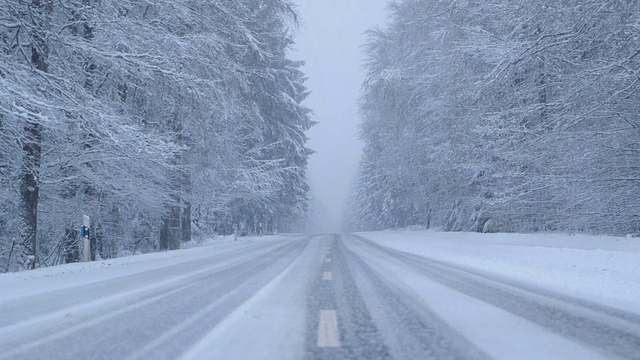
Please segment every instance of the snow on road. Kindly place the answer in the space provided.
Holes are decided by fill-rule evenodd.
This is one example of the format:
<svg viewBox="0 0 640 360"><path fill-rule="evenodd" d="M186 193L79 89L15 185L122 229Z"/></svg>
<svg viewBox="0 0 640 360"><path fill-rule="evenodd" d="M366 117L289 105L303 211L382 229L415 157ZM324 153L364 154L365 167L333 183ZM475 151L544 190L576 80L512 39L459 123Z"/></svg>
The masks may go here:
<svg viewBox="0 0 640 360"><path fill-rule="evenodd" d="M385 246L430 258L468 266L473 268L498 274L580 297L594 300L631 311L640 311L640 238L600 236L548 234L491 234L436 232L431 231L386 231L360 234Z"/></svg>
<svg viewBox="0 0 640 360"><path fill-rule="evenodd" d="M586 236L442 233L427 231L388 231L337 236L285 236L214 240L196 248L0 275L0 359L154 358L279 359L343 358L348 359L449 359L572 359L638 358L640 354L640 245L637 239Z"/></svg>
<svg viewBox="0 0 640 360"><path fill-rule="evenodd" d="M518 253L514 253L513 263L494 263L483 260L491 256L509 256L509 246L537 246L545 241L535 243L536 237L528 236L510 241L507 235L447 234L427 232L386 232L362 234L368 239L355 238L347 244L368 261L391 283L397 284L408 297L412 296L423 301L425 306L492 358L505 359L570 359L637 358L640 347L640 307L624 301L628 311L620 311L611 305L621 303L614 297L606 297L606 302L593 286L591 296L576 299L571 291L557 291L560 284L567 285L574 277L559 278L549 287L545 286L545 273L541 278L527 277L540 262L561 263L562 259L551 255L555 252L553 246L545 257L541 257L532 264L517 258ZM374 246L363 246L359 240L376 239L374 243L388 246L373 252ZM639 270L631 268L632 273L624 275L624 279L633 279ZM588 247L596 246L603 239L591 238ZM638 288L632 280L626 284L637 292ZM628 239L622 247L634 249ZM617 250L621 247L605 243L604 248L613 247ZM575 239L564 237L566 246ZM406 252L397 251L392 248L411 250ZM501 252L496 250L502 246L508 246ZM417 253L423 256L415 256L407 253ZM596 265L604 266L607 260ZM588 284L590 279L582 279Z"/></svg>
<svg viewBox="0 0 640 360"><path fill-rule="evenodd" d="M206 240L203 245L178 251L159 252L129 256L86 263L75 263L15 273L0 274L0 300L15 296L23 296L53 290L106 280L144 271L165 267L203 258L232 250L245 248L254 245L258 238L250 237L241 237L238 241L234 241L232 236L218 237ZM267 238L259 241L278 241L282 238Z"/></svg>

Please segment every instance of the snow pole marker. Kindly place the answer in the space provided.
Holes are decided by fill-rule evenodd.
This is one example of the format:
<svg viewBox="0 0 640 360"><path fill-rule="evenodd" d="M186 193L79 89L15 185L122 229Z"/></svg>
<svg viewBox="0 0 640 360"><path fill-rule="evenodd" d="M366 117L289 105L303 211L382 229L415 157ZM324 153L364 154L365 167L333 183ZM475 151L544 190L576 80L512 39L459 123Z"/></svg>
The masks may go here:
<svg viewBox="0 0 640 360"><path fill-rule="evenodd" d="M84 262L90 262L91 260L90 243L89 237L90 221L90 217L86 215L83 215L83 225L81 229L81 235L82 235L84 239L83 254Z"/></svg>

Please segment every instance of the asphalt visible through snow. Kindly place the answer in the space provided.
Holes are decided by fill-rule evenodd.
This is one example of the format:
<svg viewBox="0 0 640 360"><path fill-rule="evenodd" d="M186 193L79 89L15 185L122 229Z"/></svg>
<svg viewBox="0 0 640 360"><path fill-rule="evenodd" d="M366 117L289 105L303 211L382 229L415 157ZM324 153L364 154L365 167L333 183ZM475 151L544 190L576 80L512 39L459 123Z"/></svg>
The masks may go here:
<svg viewBox="0 0 640 360"><path fill-rule="evenodd" d="M0 359L493 359L553 359L640 359L640 315L543 289L502 276L392 249L356 235L324 235L320 236L289 236L277 241L257 241L252 245L177 264L77 286L58 289L37 294L0 300Z"/></svg>

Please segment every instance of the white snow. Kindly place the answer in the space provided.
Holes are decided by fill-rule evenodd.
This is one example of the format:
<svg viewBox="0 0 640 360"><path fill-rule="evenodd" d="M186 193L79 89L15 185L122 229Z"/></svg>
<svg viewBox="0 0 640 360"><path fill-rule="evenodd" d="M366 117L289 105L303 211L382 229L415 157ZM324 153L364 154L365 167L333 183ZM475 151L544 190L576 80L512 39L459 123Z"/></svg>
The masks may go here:
<svg viewBox="0 0 640 360"><path fill-rule="evenodd" d="M277 354L277 359L302 359L304 354L304 346L307 283L319 269L322 252L321 243L317 241L310 243L299 258L264 287L252 298L241 305L205 336L188 352L181 357L183 360L194 359L245 359L256 358L256 354L262 354L258 357L270 357L266 354Z"/></svg>
<svg viewBox="0 0 640 360"><path fill-rule="evenodd" d="M118 258L89 262L66 264L57 266L40 268L34 270L11 273L0 274L0 299L4 299L17 296L23 296L105 280L172 265L254 245L257 238L251 237L241 237L235 242L232 236L220 236L205 240L202 245L178 251L169 251L127 256ZM280 238L265 237L258 240L262 242L282 240ZM207 251L202 251L202 246L206 247Z"/></svg>
<svg viewBox="0 0 640 360"><path fill-rule="evenodd" d="M615 237L549 234L486 234L404 230L363 233L359 234L382 245L425 257L507 277L514 280L636 313L640 313L640 239ZM508 311L462 293L417 273L407 266L392 259L375 255L361 243L345 235L346 245L407 296L412 296L466 338L495 359L510 359L517 355L521 359L600 359L606 356ZM247 358L257 354L277 354L279 358L299 358L304 355L306 302L310 281L320 275L325 259L324 248L327 236L313 239L297 259L265 285L252 297L227 314L223 320L207 329L182 358ZM229 253L229 261L235 264L231 252L255 246L274 245L291 237L284 235L261 238L217 238L190 249L68 265L0 275L0 300L13 301L12 297L27 295L115 278L199 259L212 255ZM88 314L98 309L127 309L128 295L139 295L143 288L137 288L127 292L116 293L75 308L74 316L92 318ZM36 324L63 324L70 311L64 308L56 312L4 328L4 334L29 334ZM42 343L56 336L63 336L111 317L119 315L118 311L105 311L104 315L68 328L61 328L42 338ZM197 313L163 336L180 332L198 318ZM385 312L374 307L370 311L384 326ZM388 338L394 338L393 327L381 326L381 332ZM230 266L224 261L215 265L222 268ZM180 281L178 275L165 281ZM147 286L162 286L161 282Z"/></svg>
<svg viewBox="0 0 640 360"><path fill-rule="evenodd" d="M640 312L640 239L636 238L604 236L549 234L487 234L405 230L363 233L361 235L382 245L426 257L445 261L501 275L538 286L634 312Z"/></svg>
<svg viewBox="0 0 640 360"><path fill-rule="evenodd" d="M432 231L415 231L406 230L362 233L358 234L382 245L409 253L506 278L635 313L640 313L640 240L633 238L576 235L540 234L532 235L510 234L447 233ZM402 289L407 296L412 296L492 358L501 359L604 359L608 357L584 345L547 330L537 324L503 309L459 292L413 271L404 264L366 252L360 243L347 241L348 246L375 267L377 271L391 283Z"/></svg>
<svg viewBox="0 0 640 360"><path fill-rule="evenodd" d="M554 290L636 312L640 309L640 238L600 236L550 234L497 234L453 233L404 230L360 233L359 234L382 245L426 257L445 261L491 272ZM108 279L171 265L245 247L251 246L258 239L250 237L240 237L236 243L232 237L220 237L206 241L202 246L208 247L204 252L200 246L184 250L152 253L86 263L77 263L0 275L0 298L20 296ZM258 241L279 241L282 237L262 237Z"/></svg>
<svg viewBox="0 0 640 360"><path fill-rule="evenodd" d="M504 359L535 360L541 359L550 360L578 359L587 360L604 360L604 357L579 344L566 339L516 315L510 313L502 309L456 291L415 273L400 265L389 262L377 262L378 270L382 271L385 277L397 286L403 289L405 294L412 294L423 302L426 307L435 313L448 324L483 351L495 359Z"/></svg>

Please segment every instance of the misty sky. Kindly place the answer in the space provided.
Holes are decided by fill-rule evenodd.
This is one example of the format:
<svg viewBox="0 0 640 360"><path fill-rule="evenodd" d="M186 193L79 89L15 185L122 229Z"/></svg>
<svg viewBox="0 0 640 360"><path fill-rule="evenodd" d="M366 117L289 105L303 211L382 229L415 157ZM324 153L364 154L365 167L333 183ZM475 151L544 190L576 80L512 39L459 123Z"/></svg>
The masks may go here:
<svg viewBox="0 0 640 360"><path fill-rule="evenodd" d="M357 126L359 122L357 102L361 84L365 75L363 64L364 56L361 47L366 39L364 33L368 28L384 25L386 0L293 0L297 4L301 20L301 26L297 34L293 57L307 62L304 70L309 79L306 85L312 93L304 104L313 109L316 121L321 122L308 133L310 139L308 146L317 152L309 161L309 180L316 207L319 201L324 207L324 215L317 230L325 232L338 232L345 200L356 173L362 145L357 139Z"/></svg>

